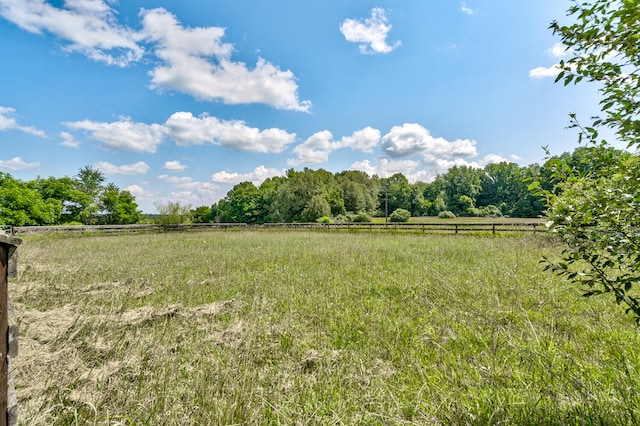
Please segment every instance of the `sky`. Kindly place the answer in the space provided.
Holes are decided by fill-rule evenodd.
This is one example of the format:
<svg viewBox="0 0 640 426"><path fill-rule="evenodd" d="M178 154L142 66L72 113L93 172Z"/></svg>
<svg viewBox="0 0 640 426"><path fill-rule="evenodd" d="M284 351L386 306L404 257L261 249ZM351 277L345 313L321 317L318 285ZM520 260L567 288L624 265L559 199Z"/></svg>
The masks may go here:
<svg viewBox="0 0 640 426"><path fill-rule="evenodd" d="M565 12L572 3L567 0L514 1L510 0L336 0L310 1L288 0L0 0L0 170L25 181L41 177L73 177L87 164L102 171L107 181L131 192L144 212L155 213L157 204L175 200L195 207L213 205L236 184L246 180L258 185L269 177L282 175L289 169L360 170L383 178L401 172L412 182L429 182L455 165L481 167L493 162L510 161L524 166L545 161L544 145L555 155L578 147L576 130L568 128L570 112L585 120L598 113L598 89L587 84L566 87L554 81L557 63L568 54L548 27L553 20L568 23Z"/></svg>

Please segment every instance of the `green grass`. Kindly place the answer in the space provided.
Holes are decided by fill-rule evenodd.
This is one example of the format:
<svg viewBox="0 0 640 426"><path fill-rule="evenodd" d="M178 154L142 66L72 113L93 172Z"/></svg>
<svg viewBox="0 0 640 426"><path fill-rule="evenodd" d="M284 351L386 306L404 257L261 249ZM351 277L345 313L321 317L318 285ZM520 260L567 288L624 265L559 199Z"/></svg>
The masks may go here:
<svg viewBox="0 0 640 426"><path fill-rule="evenodd" d="M508 236L355 234L328 232L229 231L225 232L66 237L27 236L20 248L19 278L9 284L21 330L21 353L13 362L23 424L320 424L443 424L635 424L640 421L638 331L627 316L607 298L583 299L576 287L542 271L539 259L560 251L545 235Z"/></svg>

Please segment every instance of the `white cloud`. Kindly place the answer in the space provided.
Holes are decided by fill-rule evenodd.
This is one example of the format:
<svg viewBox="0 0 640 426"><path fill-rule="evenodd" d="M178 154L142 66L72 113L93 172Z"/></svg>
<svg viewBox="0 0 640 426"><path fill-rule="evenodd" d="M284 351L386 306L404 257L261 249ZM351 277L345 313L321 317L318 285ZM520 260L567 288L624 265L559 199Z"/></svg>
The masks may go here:
<svg viewBox="0 0 640 426"><path fill-rule="evenodd" d="M505 158L499 155L495 154L489 154L482 158L481 164L484 168L487 164L497 164L503 162L507 162L509 161Z"/></svg>
<svg viewBox="0 0 640 426"><path fill-rule="evenodd" d="M149 171L149 166L144 162L139 162L131 164L119 166L116 166L108 162L99 161L99 162L94 163L93 167L107 174L120 174L129 175L144 174Z"/></svg>
<svg viewBox="0 0 640 426"><path fill-rule="evenodd" d="M291 166L296 166L304 164L313 164L326 162L330 152L341 147L340 143L334 142L332 133L326 130L314 134L301 144L297 146L293 149L293 153L296 154L297 158L287 160L287 164Z"/></svg>
<svg viewBox="0 0 640 426"><path fill-rule="evenodd" d="M464 1L461 5L461 11L466 14L471 15L475 14L475 10L467 6L467 5Z"/></svg>
<svg viewBox="0 0 640 426"><path fill-rule="evenodd" d="M170 192L169 196L164 195L155 201L162 202L177 201L195 206L206 205L210 205L219 198L217 192L220 188L215 183L194 181L191 177L181 177L161 175L157 178L173 186L177 191ZM167 191L163 191L163 194L167 194Z"/></svg>
<svg viewBox="0 0 640 426"><path fill-rule="evenodd" d="M539 67L529 70L529 76L533 78L542 78L555 77L559 74L561 70L558 63L548 67ZM547 49L546 54L550 57L556 59L566 57L571 51L571 49L567 49L566 46L559 42L554 44L551 48Z"/></svg>
<svg viewBox="0 0 640 426"><path fill-rule="evenodd" d="M561 58L567 56L569 51L570 51L565 45L559 42L555 43L552 47L547 50L547 54L551 57L556 58Z"/></svg>
<svg viewBox="0 0 640 426"><path fill-rule="evenodd" d="M367 152L372 152L373 148L376 147L380 140L381 132L369 126L361 130L354 132L352 136L344 137L341 140L340 147L350 147L354 151Z"/></svg>
<svg viewBox="0 0 640 426"><path fill-rule="evenodd" d="M380 131L369 126L361 130L356 131L350 136L342 137L340 141L334 141L332 133L327 130L315 133L301 144L295 147L293 151L297 158L287 160L287 164L291 166L297 166L305 164L316 164L328 161L329 155L333 151L344 148L349 148L353 151L368 152L372 152L374 147L380 142Z"/></svg>
<svg viewBox="0 0 640 426"><path fill-rule="evenodd" d="M554 77L558 75L561 71L557 64L547 67L539 67L529 70L529 76L533 78L541 78Z"/></svg>
<svg viewBox="0 0 640 426"><path fill-rule="evenodd" d="M242 182L249 181L258 186L267 179L276 176L284 176L286 170L269 169L261 165L249 173L242 174L223 171L214 173L211 177L211 181L215 182L229 184L237 184Z"/></svg>
<svg viewBox="0 0 640 426"><path fill-rule="evenodd" d="M163 126L156 124L148 124L132 122L130 118L126 117L120 117L119 121L108 123L85 120L76 122L68 122L63 124L71 129L76 130L84 130L88 132L91 138L102 142L112 149L139 152L144 152L155 153L158 145L162 142L165 136L166 130Z"/></svg>
<svg viewBox="0 0 640 426"><path fill-rule="evenodd" d="M188 168L187 166L180 163L180 161L176 160L174 161L168 161L164 163L163 169L176 172L180 172L184 171Z"/></svg>
<svg viewBox="0 0 640 426"><path fill-rule="evenodd" d="M394 126L382 139L382 148L385 153L391 157L396 158L411 156L417 154L422 154L424 158L461 157L472 157L477 155L476 146L476 142L468 139L460 139L450 142L442 138L434 138L427 129L420 125L415 123L406 123L401 126Z"/></svg>
<svg viewBox="0 0 640 426"><path fill-rule="evenodd" d="M277 128L261 130L247 126L244 121L223 121L205 114L195 118L190 112L176 112L166 121L165 125L169 134L179 145L184 146L194 144L201 144L206 142L243 151L248 151L266 153L275 153L282 152L289 144L295 140L296 135Z"/></svg>
<svg viewBox="0 0 640 426"><path fill-rule="evenodd" d="M357 170L365 172L371 176L376 175L383 178L389 177L397 173L401 173L406 176L410 175L415 170L419 163L415 161L409 160L390 161L386 159L382 159L376 164L371 164L369 160L366 160L354 163L350 168L352 170Z"/></svg>
<svg viewBox="0 0 640 426"><path fill-rule="evenodd" d="M148 195L145 189L138 185L134 184L126 187L125 190L129 191L129 192L137 198L143 198Z"/></svg>
<svg viewBox="0 0 640 426"><path fill-rule="evenodd" d="M38 162L31 163L27 163L20 157L15 157L9 160L0 160L0 170L4 170L17 171L30 168L34 168L39 167L40 163Z"/></svg>
<svg viewBox="0 0 640 426"><path fill-rule="evenodd" d="M388 45L386 39L388 34L392 27L388 22L384 9L380 8L373 8L371 12L371 17L364 20L350 19L346 19L340 26L340 30L348 42L360 43L359 48L362 54L389 53L402 44L398 40L392 45Z"/></svg>
<svg viewBox="0 0 640 426"><path fill-rule="evenodd" d="M191 184L192 184L193 180L191 177L184 177L165 175L161 175L157 178L171 184L176 185L187 186Z"/></svg>
<svg viewBox="0 0 640 426"><path fill-rule="evenodd" d="M125 66L131 62L139 60L144 55L144 49L137 44L138 35L131 29L120 25L116 22L115 13L106 0L64 0L64 8L57 8L44 0L0 0L0 15L27 31L37 34L48 32L53 34L61 39L70 42L64 47L67 52L79 52L94 60L104 62L111 65Z"/></svg>
<svg viewBox="0 0 640 426"><path fill-rule="evenodd" d="M44 132L33 127L27 126L23 126L18 123L15 118L10 117L16 113L14 108L0 106L0 131L14 129L18 130L38 136L42 137L46 137Z"/></svg>
<svg viewBox="0 0 640 426"><path fill-rule="evenodd" d="M174 90L208 101L219 100L228 104L264 103L280 109L308 111L311 105L309 101L302 101L298 99L296 78L290 70L283 71L260 57L255 68L251 70L244 63L231 61L232 45L221 41L226 29L217 27L195 28L183 28L174 15L162 8L141 11L143 29L142 32L147 40L156 43L155 55L163 61L163 65L157 67L150 72L153 88Z"/></svg>
<svg viewBox="0 0 640 426"><path fill-rule="evenodd" d="M78 148L80 144L80 142L75 140L73 136L73 135L67 132L61 132L59 136L63 139L60 143L60 145L71 148Z"/></svg>

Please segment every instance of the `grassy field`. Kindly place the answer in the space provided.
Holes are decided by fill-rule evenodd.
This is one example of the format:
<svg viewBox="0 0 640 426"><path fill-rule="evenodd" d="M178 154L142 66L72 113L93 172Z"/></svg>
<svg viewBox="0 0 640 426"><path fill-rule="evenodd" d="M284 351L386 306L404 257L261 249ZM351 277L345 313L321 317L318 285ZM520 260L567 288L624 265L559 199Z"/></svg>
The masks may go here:
<svg viewBox="0 0 640 426"><path fill-rule="evenodd" d="M640 420L640 336L631 319L607 298L582 299L578 288L542 271L540 257L560 251L546 235L472 236L361 234L312 232L230 231L223 232L88 236L26 236L20 249L19 276L9 284L20 326L20 353L13 363L23 424L54 424L397 425L500 424L637 424Z"/></svg>

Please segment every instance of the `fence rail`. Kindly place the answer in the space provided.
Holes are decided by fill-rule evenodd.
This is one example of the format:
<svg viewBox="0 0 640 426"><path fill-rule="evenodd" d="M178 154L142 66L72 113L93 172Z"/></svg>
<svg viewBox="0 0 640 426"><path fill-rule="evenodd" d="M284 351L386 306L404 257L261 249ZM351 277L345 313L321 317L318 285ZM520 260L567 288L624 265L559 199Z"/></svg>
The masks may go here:
<svg viewBox="0 0 640 426"><path fill-rule="evenodd" d="M239 223L202 223L167 225L153 224L118 225L57 226L31 226L13 227L11 231L13 235L43 234L66 233L127 233L150 232L187 231L222 230L229 229L308 229L333 231L376 232L388 231L397 232L430 233L451 233L456 234L466 232L489 232L495 234L499 232L544 232L548 230L542 221L523 221L521 222L428 222L390 223L334 223L330 224L312 223L273 223L254 225Z"/></svg>

